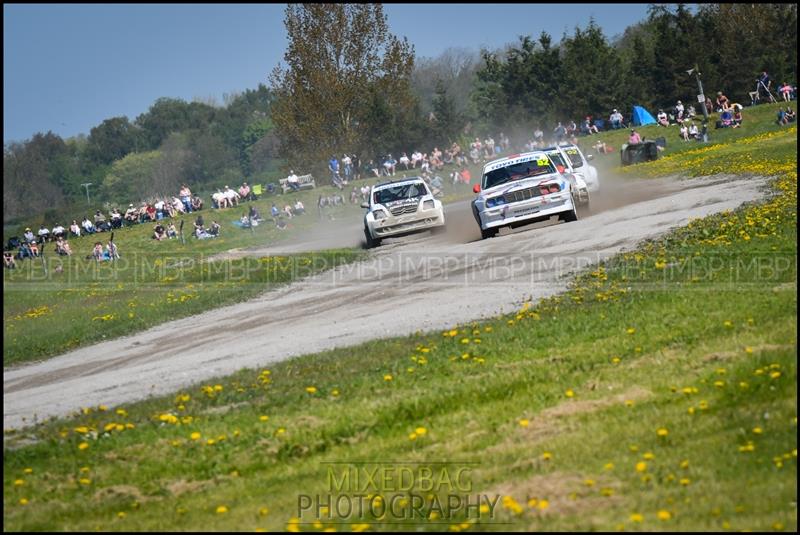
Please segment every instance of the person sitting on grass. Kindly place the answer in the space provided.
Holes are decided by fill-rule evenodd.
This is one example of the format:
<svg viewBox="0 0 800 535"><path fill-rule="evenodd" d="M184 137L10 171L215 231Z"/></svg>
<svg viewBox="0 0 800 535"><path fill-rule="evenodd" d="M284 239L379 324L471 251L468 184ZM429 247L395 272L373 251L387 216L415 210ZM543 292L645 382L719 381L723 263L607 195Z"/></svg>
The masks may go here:
<svg viewBox="0 0 800 535"><path fill-rule="evenodd" d="M72 253L70 245L68 243L63 237L59 237L56 241L56 245L55 250L58 255L65 256L71 256Z"/></svg>
<svg viewBox="0 0 800 535"><path fill-rule="evenodd" d="M221 228L221 227L214 219L211 226L207 231L211 236L215 237L219 236Z"/></svg>
<svg viewBox="0 0 800 535"><path fill-rule="evenodd" d="M4 250L3 254L4 260L4 267L8 269L16 269L17 267L13 252L8 250Z"/></svg>
<svg viewBox="0 0 800 535"><path fill-rule="evenodd" d="M282 212L282 214L286 216L288 218L286 219L291 219L293 216L292 210L290 205L286 204Z"/></svg>
<svg viewBox="0 0 800 535"><path fill-rule="evenodd" d="M263 219L255 207L255 205L250 205L249 212L248 216L251 221L263 221Z"/></svg>
<svg viewBox="0 0 800 535"><path fill-rule="evenodd" d="M113 241L113 233L111 238L108 242L106 246L106 250L104 254L105 259L112 261L116 260L120 258L116 244Z"/></svg>
<svg viewBox="0 0 800 535"><path fill-rule="evenodd" d="M101 261L104 260L103 247L101 242L95 242L94 247L92 253L90 257L97 261Z"/></svg>
<svg viewBox="0 0 800 535"><path fill-rule="evenodd" d="M166 236L166 232L164 227L159 223L154 228L154 233L152 239L154 239L158 241L162 241Z"/></svg>
<svg viewBox="0 0 800 535"><path fill-rule="evenodd" d="M305 209L303 203L298 199L295 204L293 208L293 214L296 215L301 215L305 213Z"/></svg>
<svg viewBox="0 0 800 535"><path fill-rule="evenodd" d="M194 197L193 195L191 202L191 206L193 211L201 210L203 206L203 202L201 198L199 196L195 195Z"/></svg>
<svg viewBox="0 0 800 535"><path fill-rule="evenodd" d="M73 221L69 228L71 235L75 237L80 237L81 233L80 226L75 219Z"/></svg>
<svg viewBox="0 0 800 535"><path fill-rule="evenodd" d="M791 107L787 107L785 111L783 111L782 116L779 114L779 124L787 125L790 123L795 122L796 118L796 114Z"/></svg>
<svg viewBox="0 0 800 535"><path fill-rule="evenodd" d="M664 126L665 127L669 126L669 121L666 113L662 110L659 110L659 112L657 116L657 121L660 126Z"/></svg>
<svg viewBox="0 0 800 535"><path fill-rule="evenodd" d="M741 106L735 105L733 107L734 110L731 124L732 128L737 128L741 126L743 119L741 111Z"/></svg>
<svg viewBox="0 0 800 535"><path fill-rule="evenodd" d="M167 235L168 239L177 238L177 230L175 226L174 221L170 221L167 227Z"/></svg>
<svg viewBox="0 0 800 535"><path fill-rule="evenodd" d="M276 225L276 227L280 230L286 230L288 227L288 225L284 219L280 216L278 216L275 221Z"/></svg>
<svg viewBox="0 0 800 535"><path fill-rule="evenodd" d="M689 136L687 122L689 121L685 121L681 123L680 132L680 138L684 140L685 141L689 141Z"/></svg>
<svg viewBox="0 0 800 535"><path fill-rule="evenodd" d="M82 226L84 230L87 234L92 234L96 232L96 229L94 225L88 217L85 217L82 223Z"/></svg>

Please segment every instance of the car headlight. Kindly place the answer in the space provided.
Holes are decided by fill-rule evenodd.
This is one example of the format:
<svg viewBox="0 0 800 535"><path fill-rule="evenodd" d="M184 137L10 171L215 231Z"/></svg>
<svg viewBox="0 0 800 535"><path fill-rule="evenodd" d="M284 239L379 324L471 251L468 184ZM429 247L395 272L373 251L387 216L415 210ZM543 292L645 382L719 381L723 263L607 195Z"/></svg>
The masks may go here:
<svg viewBox="0 0 800 535"><path fill-rule="evenodd" d="M434 209L434 201L432 200L425 200L423 203L423 209L427 210Z"/></svg>
<svg viewBox="0 0 800 535"><path fill-rule="evenodd" d="M381 209L376 209L378 210L373 211L373 216L375 220L379 220L384 219L387 217L385 211Z"/></svg>
<svg viewBox="0 0 800 535"><path fill-rule="evenodd" d="M499 196L497 197L491 198L486 201L486 206L489 208L505 204L505 200L503 196Z"/></svg>

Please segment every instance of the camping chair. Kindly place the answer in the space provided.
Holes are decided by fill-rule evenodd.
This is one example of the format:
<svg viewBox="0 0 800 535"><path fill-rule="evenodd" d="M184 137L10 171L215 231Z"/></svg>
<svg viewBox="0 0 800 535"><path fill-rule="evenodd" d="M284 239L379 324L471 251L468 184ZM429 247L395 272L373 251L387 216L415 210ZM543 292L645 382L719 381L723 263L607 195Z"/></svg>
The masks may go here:
<svg viewBox="0 0 800 535"><path fill-rule="evenodd" d="M262 185L258 184L254 184L252 188L251 193L252 200L257 200L257 198L261 196L263 192Z"/></svg>
<svg viewBox="0 0 800 535"><path fill-rule="evenodd" d="M605 131L606 127L604 119L595 119L593 122L594 126L596 126L599 131Z"/></svg>

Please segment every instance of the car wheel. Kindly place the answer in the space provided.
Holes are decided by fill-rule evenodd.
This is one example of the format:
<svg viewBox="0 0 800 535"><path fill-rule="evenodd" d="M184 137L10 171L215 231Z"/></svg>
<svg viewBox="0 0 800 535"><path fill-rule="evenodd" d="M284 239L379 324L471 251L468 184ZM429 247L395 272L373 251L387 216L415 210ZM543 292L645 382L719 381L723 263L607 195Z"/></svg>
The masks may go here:
<svg viewBox="0 0 800 535"><path fill-rule="evenodd" d="M366 248L369 249L379 247L381 243L381 238L373 238L368 228L364 227L364 232L366 240Z"/></svg>
<svg viewBox="0 0 800 535"><path fill-rule="evenodd" d="M481 239L485 239L495 237L497 234L499 230L496 226L492 228L486 229L481 228Z"/></svg>

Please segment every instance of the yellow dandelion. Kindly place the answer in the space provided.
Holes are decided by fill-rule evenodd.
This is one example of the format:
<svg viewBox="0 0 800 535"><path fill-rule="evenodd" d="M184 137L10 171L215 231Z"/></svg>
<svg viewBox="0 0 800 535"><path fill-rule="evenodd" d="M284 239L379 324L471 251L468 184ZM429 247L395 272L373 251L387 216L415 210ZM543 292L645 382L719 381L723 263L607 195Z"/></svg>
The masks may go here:
<svg viewBox="0 0 800 535"><path fill-rule="evenodd" d="M201 437L201 433L197 432L193 432L190 436L191 440L199 440Z"/></svg>
<svg viewBox="0 0 800 535"><path fill-rule="evenodd" d="M631 335L635 333L635 328L631 327L626 330L627 334Z"/></svg>
<svg viewBox="0 0 800 535"><path fill-rule="evenodd" d="M427 433L427 429L424 427L418 427L415 429L415 433L419 436L422 436L426 434Z"/></svg>
<svg viewBox="0 0 800 535"><path fill-rule="evenodd" d="M259 418L259 419L261 422L265 422L269 420L269 416L265 415L261 415Z"/></svg>
<svg viewBox="0 0 800 535"><path fill-rule="evenodd" d="M691 482L689 478L681 478L679 481L680 485L685 486L691 485L690 484Z"/></svg>
<svg viewBox="0 0 800 535"><path fill-rule="evenodd" d="M754 427L752 430L753 433L759 435L763 433L763 429L760 427Z"/></svg>
<svg viewBox="0 0 800 535"><path fill-rule="evenodd" d="M384 381L389 382L393 380L393 376L391 374L387 374L383 376Z"/></svg>
<svg viewBox="0 0 800 535"><path fill-rule="evenodd" d="M647 469L647 463L640 461L635 465L635 469L636 471L641 473L646 471Z"/></svg>
<svg viewBox="0 0 800 535"><path fill-rule="evenodd" d="M528 419L520 419L519 421L519 425L523 427L528 427L529 423L530 423Z"/></svg>
<svg viewBox="0 0 800 535"><path fill-rule="evenodd" d="M566 397L570 398L574 397L574 393L572 389L567 389L565 393Z"/></svg>
<svg viewBox="0 0 800 535"><path fill-rule="evenodd" d="M665 510L658 510L657 515L658 519L664 521L671 520L672 516L670 512Z"/></svg>
<svg viewBox="0 0 800 535"><path fill-rule="evenodd" d="M268 508L266 507L261 507L259 510L259 516L266 516L268 513Z"/></svg>
<svg viewBox="0 0 800 535"><path fill-rule="evenodd" d="M639 523L643 522L643 515L642 515L638 513L634 513L630 515L630 520L635 523Z"/></svg>
<svg viewBox="0 0 800 535"><path fill-rule="evenodd" d="M226 506L222 505L221 505L216 508L216 513L219 514L224 514L228 512L228 508Z"/></svg>
<svg viewBox="0 0 800 535"><path fill-rule="evenodd" d="M540 500L539 501L538 507L540 510L544 510L548 508L549 506L549 501L546 499L542 499Z"/></svg>
<svg viewBox="0 0 800 535"><path fill-rule="evenodd" d="M310 394L314 394L317 392L317 388L313 386L306 387L306 392Z"/></svg>
<svg viewBox="0 0 800 535"><path fill-rule="evenodd" d="M668 430L665 428L659 428L656 433L657 433L657 436L662 437L666 437L668 434Z"/></svg>
<svg viewBox="0 0 800 535"><path fill-rule="evenodd" d="M28 504L29 503L28 499L23 497L24 498L20 498L19 503L20 505L24 506Z"/></svg>
<svg viewBox="0 0 800 535"><path fill-rule="evenodd" d="M25 481L21 479L18 479L14 481L14 485L17 486L23 486L25 483Z"/></svg>
<svg viewBox="0 0 800 535"><path fill-rule="evenodd" d="M552 454L549 452L543 452L541 456L542 460L546 461L550 461L552 458Z"/></svg>
<svg viewBox="0 0 800 535"><path fill-rule="evenodd" d="M83 442L78 445L79 450L86 450L88 447L89 449L89 444L87 442Z"/></svg>

